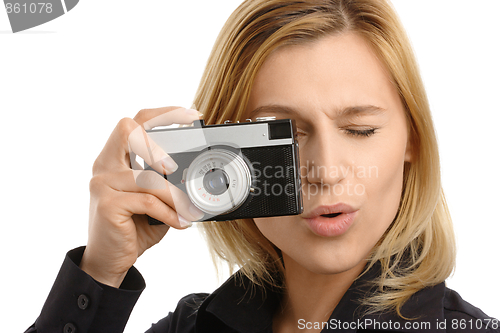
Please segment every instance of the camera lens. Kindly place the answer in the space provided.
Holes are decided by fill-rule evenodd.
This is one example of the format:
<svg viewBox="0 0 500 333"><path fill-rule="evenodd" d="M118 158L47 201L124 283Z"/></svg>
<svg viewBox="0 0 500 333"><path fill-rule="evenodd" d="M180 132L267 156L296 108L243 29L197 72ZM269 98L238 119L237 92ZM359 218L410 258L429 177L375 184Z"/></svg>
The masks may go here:
<svg viewBox="0 0 500 333"><path fill-rule="evenodd" d="M227 190L229 186L229 182L228 177L224 170L220 169L212 169L206 173L203 180L203 184L206 190L210 193L214 195L219 195L223 193Z"/></svg>
<svg viewBox="0 0 500 333"><path fill-rule="evenodd" d="M240 207L245 201L249 195L252 176L249 165L243 157L229 149L218 148L202 151L191 163L186 173L186 191L191 202L197 207L205 213L205 219L215 216L229 213Z"/></svg>

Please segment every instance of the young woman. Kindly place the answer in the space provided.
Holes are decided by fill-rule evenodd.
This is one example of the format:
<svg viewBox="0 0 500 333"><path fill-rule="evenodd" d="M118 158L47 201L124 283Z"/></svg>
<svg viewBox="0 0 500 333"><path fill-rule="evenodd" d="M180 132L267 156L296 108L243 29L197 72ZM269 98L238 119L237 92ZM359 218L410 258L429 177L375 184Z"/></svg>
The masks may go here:
<svg viewBox="0 0 500 333"><path fill-rule="evenodd" d="M299 1L256 0L244 2L229 19L216 42L194 102L208 124L267 116L295 119L299 145L304 211L301 215L201 223L214 256L242 268L212 294L190 294L179 302L177 309L152 327L148 332L233 332L408 331L464 331L500 332L498 321L461 299L456 292L445 287L444 282L455 266L455 245L451 221L441 187L437 144L427 99L408 40L390 4L382 0L321 0ZM130 155L137 154L157 170L169 174L177 168L176 162L150 141L151 156L146 149L144 129L175 123L190 123L199 117L199 111L175 107L141 110L134 119L121 120L94 164L90 189L91 193L89 240L87 246L70 251L39 318L27 332L121 332L145 283L132 265L143 252L160 241L170 227L184 229L203 216L203 212L179 197L160 175L131 169ZM147 215L164 222L164 226L149 226Z"/></svg>

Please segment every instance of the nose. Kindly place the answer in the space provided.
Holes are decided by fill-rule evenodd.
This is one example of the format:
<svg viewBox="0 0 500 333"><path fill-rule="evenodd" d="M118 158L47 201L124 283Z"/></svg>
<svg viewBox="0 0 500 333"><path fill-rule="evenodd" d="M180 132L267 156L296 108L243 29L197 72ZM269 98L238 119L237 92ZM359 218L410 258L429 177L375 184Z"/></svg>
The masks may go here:
<svg viewBox="0 0 500 333"><path fill-rule="evenodd" d="M324 186L335 186L344 180L349 172L348 153L341 143L341 140L332 128L327 128L324 126L314 131L308 139L307 142L303 147L299 147L301 159L301 176L310 184L314 184Z"/></svg>

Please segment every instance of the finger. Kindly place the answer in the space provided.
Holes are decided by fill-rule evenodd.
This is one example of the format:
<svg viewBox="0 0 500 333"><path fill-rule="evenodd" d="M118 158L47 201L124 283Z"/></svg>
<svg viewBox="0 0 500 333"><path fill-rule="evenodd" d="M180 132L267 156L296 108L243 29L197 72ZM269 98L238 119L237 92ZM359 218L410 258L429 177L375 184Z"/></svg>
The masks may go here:
<svg viewBox="0 0 500 333"><path fill-rule="evenodd" d="M145 191L154 195L167 204L180 214L181 216L190 221L196 221L200 220L204 217L204 213L195 206L189 199L187 194L154 171L148 170L141 171L137 170L132 170L135 179L135 183L138 188L134 189L141 192L140 188Z"/></svg>
<svg viewBox="0 0 500 333"><path fill-rule="evenodd" d="M171 109L171 107L164 108L160 108L156 109L144 110L140 117L139 115L134 118L138 123L142 125L144 129L149 130L155 127L160 126L168 126L174 124L191 124L195 120L199 119L199 117L203 115L197 110L183 108L179 108Z"/></svg>
<svg viewBox="0 0 500 333"><path fill-rule="evenodd" d="M129 156L129 152L133 152L129 142L129 136L133 131L138 140L142 140L144 144L140 145L143 149L144 153L150 157L148 150L149 143L144 131L141 125L147 121L152 120L151 125L147 125L148 127L166 125L170 125L176 122L181 123L191 123L200 117L192 111L187 112L185 108L173 107L165 107L163 108L141 110L134 119L128 118L121 119L110 136L105 146L95 162L93 168L93 175L97 174L101 172L109 172L118 168L127 168L134 167L135 155ZM154 118L171 112L169 111L174 111L171 121L167 115L156 119ZM160 165L155 165L157 171L162 172ZM161 158L153 155L153 159ZM142 158L144 159L144 156L137 154ZM169 166L173 167L173 163Z"/></svg>
<svg viewBox="0 0 500 333"><path fill-rule="evenodd" d="M187 124L191 123L198 118L198 111L183 108L179 108L165 112L165 108L151 110L146 116L143 110L143 116L137 118L149 119L143 123L144 127L138 126L129 134L128 143L129 141L129 156L137 155L144 159L145 162L155 170L164 174L171 174L177 169L177 165L173 159L157 144L145 132L144 128L152 128L158 126L166 126L174 124ZM148 118L153 115L159 113L156 117ZM133 161L131 161L130 165L133 165Z"/></svg>
<svg viewBox="0 0 500 333"><path fill-rule="evenodd" d="M157 144L150 138L141 126L137 126L129 135L128 140L128 150L127 154L131 157L135 155L140 156L144 161L148 165L158 172L165 175L173 173L177 170L178 166L172 158ZM131 160L129 165L134 165L133 161Z"/></svg>
<svg viewBox="0 0 500 333"><path fill-rule="evenodd" d="M101 175L93 178L91 182L105 184L116 191L129 192L145 193L153 195L158 198L164 203L176 211L187 220L192 221L198 221L204 217L204 213L191 203L186 193L170 183L163 177L157 173L151 170L128 170L117 173Z"/></svg>
<svg viewBox="0 0 500 333"><path fill-rule="evenodd" d="M123 214L127 216L138 215L148 215L160 221L169 226L179 229L183 229L189 227L190 223L183 222L183 218L178 216L178 213L155 196L147 193L123 192L116 192L116 199L124 203L122 206Z"/></svg>

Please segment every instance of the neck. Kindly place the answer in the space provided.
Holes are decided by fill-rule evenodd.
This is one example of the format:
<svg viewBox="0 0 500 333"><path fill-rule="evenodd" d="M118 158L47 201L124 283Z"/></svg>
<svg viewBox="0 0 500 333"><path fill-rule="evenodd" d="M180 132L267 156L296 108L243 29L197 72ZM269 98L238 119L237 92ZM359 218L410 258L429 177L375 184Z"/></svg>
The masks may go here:
<svg viewBox="0 0 500 333"><path fill-rule="evenodd" d="M273 332L289 332L298 331L299 322L326 322L340 301L342 297L349 288L356 277L362 272L365 265L364 260L352 268L346 271L333 274L320 274L312 272L308 270L283 253L283 259L285 266L285 279L287 291L283 297L280 307L274 317ZM316 330L310 330L311 333Z"/></svg>

